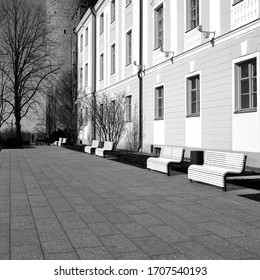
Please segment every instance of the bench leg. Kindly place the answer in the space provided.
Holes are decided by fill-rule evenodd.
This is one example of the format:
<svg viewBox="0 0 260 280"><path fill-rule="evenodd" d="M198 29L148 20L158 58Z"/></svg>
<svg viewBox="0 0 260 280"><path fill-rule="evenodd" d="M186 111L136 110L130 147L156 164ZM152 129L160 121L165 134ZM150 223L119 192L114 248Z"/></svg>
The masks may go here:
<svg viewBox="0 0 260 280"><path fill-rule="evenodd" d="M193 183L193 180L191 179L188 180L192 183Z"/></svg>

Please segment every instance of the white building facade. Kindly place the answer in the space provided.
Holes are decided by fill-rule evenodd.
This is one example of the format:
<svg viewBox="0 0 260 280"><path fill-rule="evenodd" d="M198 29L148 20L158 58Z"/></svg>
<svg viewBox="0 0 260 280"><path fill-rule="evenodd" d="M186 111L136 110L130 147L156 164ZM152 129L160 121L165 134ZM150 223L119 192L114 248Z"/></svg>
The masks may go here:
<svg viewBox="0 0 260 280"><path fill-rule="evenodd" d="M150 0L98 1L95 7L95 34L89 35L89 40L95 40L95 55L84 48L78 55L79 74L82 68L82 80L78 87L81 93L87 94L95 90L95 94L102 92L124 92L127 96L131 96L132 110L137 109L132 115L142 116L141 149L145 152L152 152L165 145L184 147L188 158L191 150L214 150L242 152L248 156L247 165L253 167L260 167L260 129L259 62L260 40L259 0ZM93 15L89 10L77 28L80 50L80 37L85 35L85 29L93 23ZM91 65L95 59L96 71L84 76L85 65ZM87 144L87 126L83 126L81 138ZM144 69L141 74L142 86L140 90L140 78L137 74L139 67L134 65L134 61ZM83 79L88 75L88 83ZM95 74L96 80L90 77ZM142 59L140 64L140 51Z"/></svg>

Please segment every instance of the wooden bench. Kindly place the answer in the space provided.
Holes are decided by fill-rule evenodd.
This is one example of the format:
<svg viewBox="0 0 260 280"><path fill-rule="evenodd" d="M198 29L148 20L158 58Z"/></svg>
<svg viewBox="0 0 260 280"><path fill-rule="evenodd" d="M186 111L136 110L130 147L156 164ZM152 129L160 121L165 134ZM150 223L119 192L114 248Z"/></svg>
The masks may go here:
<svg viewBox="0 0 260 280"><path fill-rule="evenodd" d="M170 165L175 164L179 164L183 161L184 155L185 150L183 148L171 147L167 147L165 146L161 148L160 156L157 158L155 157L151 157L147 159L147 167L150 171L150 169L166 173L170 176Z"/></svg>
<svg viewBox="0 0 260 280"><path fill-rule="evenodd" d="M100 144L99 140L94 140L93 139L92 144L91 146L86 146L84 149L85 153L93 154L95 150L95 149L99 147L99 142Z"/></svg>
<svg viewBox="0 0 260 280"><path fill-rule="evenodd" d="M235 174L240 174L244 171L246 162L246 155L238 153L233 153L214 151L206 151L203 165L195 165L193 164L189 166L188 171L188 177L192 183L192 180L198 181L209 184L221 187L223 191L226 191L226 177Z"/></svg>
<svg viewBox="0 0 260 280"><path fill-rule="evenodd" d="M114 143L109 141L105 141L104 144L103 148L96 148L95 153L96 156L105 157L105 153L106 154L112 151L114 146Z"/></svg>
<svg viewBox="0 0 260 280"><path fill-rule="evenodd" d="M61 145L62 147L65 143L66 145L67 139L67 138L62 138Z"/></svg>
<svg viewBox="0 0 260 280"><path fill-rule="evenodd" d="M58 146L62 146L61 145L63 138L59 138L58 142Z"/></svg>

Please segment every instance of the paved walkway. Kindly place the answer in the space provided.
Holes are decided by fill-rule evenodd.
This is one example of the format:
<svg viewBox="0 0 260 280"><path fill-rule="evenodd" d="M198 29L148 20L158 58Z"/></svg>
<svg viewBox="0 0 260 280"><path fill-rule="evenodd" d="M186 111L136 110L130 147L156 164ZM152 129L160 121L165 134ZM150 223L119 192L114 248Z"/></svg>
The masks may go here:
<svg viewBox="0 0 260 280"><path fill-rule="evenodd" d="M39 146L34 148L15 150L1 150L0 155L0 259L141 259L260 259L260 203L237 196L238 194L257 192L250 189L232 188L226 193L217 188L197 183L190 184L185 174L175 173L169 177L163 174L141 169L112 161L54 146Z"/></svg>

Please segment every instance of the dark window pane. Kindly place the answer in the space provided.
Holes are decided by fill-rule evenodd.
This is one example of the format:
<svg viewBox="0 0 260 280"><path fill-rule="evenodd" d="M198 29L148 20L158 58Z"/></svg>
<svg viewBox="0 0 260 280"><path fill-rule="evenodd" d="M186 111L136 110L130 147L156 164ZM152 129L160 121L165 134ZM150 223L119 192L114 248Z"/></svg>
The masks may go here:
<svg viewBox="0 0 260 280"><path fill-rule="evenodd" d="M253 92L256 92L257 90L257 79L255 78L252 79L253 87Z"/></svg>
<svg viewBox="0 0 260 280"><path fill-rule="evenodd" d="M241 93L244 94L245 93L249 93L249 79L244 79L246 80L241 80Z"/></svg>
<svg viewBox="0 0 260 280"><path fill-rule="evenodd" d="M241 78L248 77L249 76L248 69L248 63L244 64L242 64L241 67Z"/></svg>
<svg viewBox="0 0 260 280"><path fill-rule="evenodd" d="M255 93L254 92L252 96L253 98L253 108L256 108L257 106L257 94Z"/></svg>
<svg viewBox="0 0 260 280"><path fill-rule="evenodd" d="M191 112L192 114L196 114L196 102L192 102L191 107Z"/></svg>
<svg viewBox="0 0 260 280"><path fill-rule="evenodd" d="M245 94L247 95L241 95L241 109L245 109L249 108L249 94Z"/></svg>

